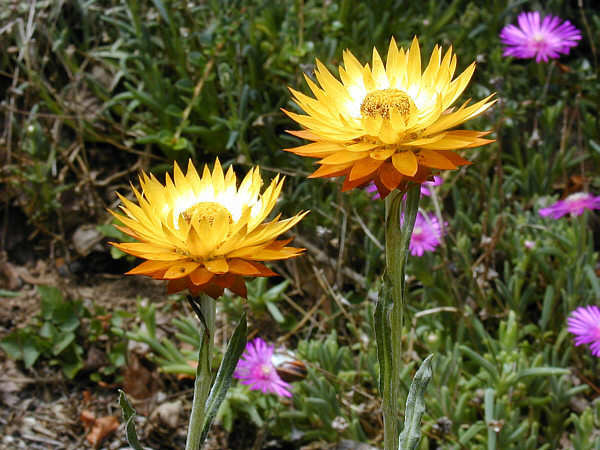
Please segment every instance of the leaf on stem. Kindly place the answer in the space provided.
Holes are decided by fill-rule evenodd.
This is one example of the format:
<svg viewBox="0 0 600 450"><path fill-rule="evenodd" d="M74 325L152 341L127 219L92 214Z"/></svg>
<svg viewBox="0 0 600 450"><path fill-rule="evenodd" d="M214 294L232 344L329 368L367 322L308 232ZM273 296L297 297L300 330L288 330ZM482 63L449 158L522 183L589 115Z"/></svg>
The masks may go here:
<svg viewBox="0 0 600 450"><path fill-rule="evenodd" d="M404 450L413 450L417 448L421 437L421 419L426 409L424 398L424 394L428 384L432 376L431 364L432 354L425 359L416 373L410 387L407 399L405 414L405 424L399 440L399 449Z"/></svg>
<svg viewBox="0 0 600 450"><path fill-rule="evenodd" d="M138 439L134 424L133 419L136 414L135 410L122 390L119 390L119 404L122 410L123 416L126 423L126 437L129 444L134 450L143 450L143 449Z"/></svg>
<svg viewBox="0 0 600 450"><path fill-rule="evenodd" d="M244 312L231 338L218 371L207 401L204 413L200 442L203 443L208 433L211 424L231 384L232 377L239 360L246 346L247 334L247 328L246 315Z"/></svg>

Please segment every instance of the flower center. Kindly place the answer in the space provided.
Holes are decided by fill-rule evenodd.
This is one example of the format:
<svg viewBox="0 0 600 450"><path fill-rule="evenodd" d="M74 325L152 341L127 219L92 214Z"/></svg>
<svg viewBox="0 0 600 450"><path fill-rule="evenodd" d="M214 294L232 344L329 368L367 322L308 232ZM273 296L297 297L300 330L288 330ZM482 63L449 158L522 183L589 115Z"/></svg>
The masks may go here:
<svg viewBox="0 0 600 450"><path fill-rule="evenodd" d="M360 110L362 115L374 118L378 115L389 120L391 111L395 109L401 114L406 122L410 116L411 104L414 105L413 101L404 91L394 88L388 88L386 89L373 91L367 94L362 102Z"/></svg>
<svg viewBox="0 0 600 450"><path fill-rule="evenodd" d="M540 33L536 33L533 35L533 39L536 43L540 43L545 40L544 35Z"/></svg>
<svg viewBox="0 0 600 450"><path fill-rule="evenodd" d="M217 215L226 214L228 217L230 226L233 222L233 219L231 214L228 209L219 203L213 202L198 202L181 213L181 216L189 223L194 219L202 220L206 218L211 226L214 224L214 219Z"/></svg>
<svg viewBox="0 0 600 450"><path fill-rule="evenodd" d="M266 378L268 378L272 371L272 366L269 364L262 364L261 367L261 375Z"/></svg>

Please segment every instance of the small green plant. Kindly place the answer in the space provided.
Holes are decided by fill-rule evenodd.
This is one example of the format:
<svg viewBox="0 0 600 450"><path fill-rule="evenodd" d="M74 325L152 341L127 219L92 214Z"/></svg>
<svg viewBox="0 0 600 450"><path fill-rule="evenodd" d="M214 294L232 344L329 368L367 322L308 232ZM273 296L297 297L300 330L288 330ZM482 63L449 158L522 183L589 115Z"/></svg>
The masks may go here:
<svg viewBox="0 0 600 450"><path fill-rule="evenodd" d="M8 334L0 340L0 346L11 358L23 361L25 368L30 370L40 358L47 359L50 364L59 366L66 378L73 379L85 365L85 350L95 342L99 341L101 336L106 335L109 324L115 327L121 327L124 314L116 312L108 316L102 308L92 312L84 306L82 300L66 301L60 290L54 287L40 286L38 290L41 298L41 309L39 315L35 316L29 324ZM107 356L108 363L103 365L96 371L89 374L92 380L97 381L104 377L113 377L125 363L126 344L124 340L115 339L115 335L110 335Z"/></svg>
<svg viewBox="0 0 600 450"><path fill-rule="evenodd" d="M72 184L64 183L58 183L53 173L56 169L56 149L42 127L35 119L36 107L32 112L32 119L23 125L21 141L21 152L18 164L8 166L10 180L14 187L19 187L25 195L20 201L23 210L33 224L40 224L49 219L61 206L59 199L61 193L72 188Z"/></svg>
<svg viewBox="0 0 600 450"><path fill-rule="evenodd" d="M286 318L277 304L282 298L282 295L289 286L289 280L285 280L273 286L269 287L269 281L264 276L247 283L247 299L241 300L240 298L231 296L224 296L223 301L228 309L233 309L240 314L246 304L255 316L259 318L268 312L277 323L281 324L285 323Z"/></svg>
<svg viewBox="0 0 600 450"><path fill-rule="evenodd" d="M157 305L138 298L137 315L143 323L143 327L138 327L133 331L125 331L120 328L113 328L112 332L131 340L147 344L153 353L148 356L154 362L166 373L184 374L191 377L195 377L201 338L201 334L192 317L181 317L172 319L172 324L176 327L175 338L180 342L177 346L172 340L166 337L159 339L157 335L156 316Z"/></svg>
<svg viewBox="0 0 600 450"><path fill-rule="evenodd" d="M569 419L573 424L576 432L569 435L569 439L573 448L584 450L596 450L600 449L600 434L598 431L600 428L600 402L594 401L591 406L585 409L579 416L574 413L571 414Z"/></svg>

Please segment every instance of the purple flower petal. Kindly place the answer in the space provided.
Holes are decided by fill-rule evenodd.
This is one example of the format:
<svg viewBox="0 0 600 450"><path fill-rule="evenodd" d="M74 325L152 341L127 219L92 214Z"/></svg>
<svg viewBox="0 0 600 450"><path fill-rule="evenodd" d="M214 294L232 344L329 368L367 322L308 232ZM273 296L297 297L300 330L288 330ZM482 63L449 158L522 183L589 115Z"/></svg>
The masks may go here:
<svg viewBox="0 0 600 450"><path fill-rule="evenodd" d="M589 306L585 307L579 307L573 311L567 320L568 331L575 335L574 340L574 345L577 346L584 344L590 344L590 350L594 356L600 357L600 309L596 306Z"/></svg>

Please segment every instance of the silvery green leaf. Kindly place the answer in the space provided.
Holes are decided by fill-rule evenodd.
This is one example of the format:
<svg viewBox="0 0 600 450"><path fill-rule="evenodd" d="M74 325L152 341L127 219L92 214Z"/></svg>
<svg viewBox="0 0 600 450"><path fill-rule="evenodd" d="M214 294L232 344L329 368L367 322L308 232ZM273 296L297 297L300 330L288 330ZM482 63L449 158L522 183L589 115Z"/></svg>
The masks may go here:
<svg viewBox="0 0 600 450"><path fill-rule="evenodd" d="M431 355L425 359L416 373L410 387L406 404L404 429L400 435L399 444L399 449L404 450L413 450L417 448L421 437L421 420L426 408L424 400L424 395L429 382L432 376L431 363L433 355Z"/></svg>

